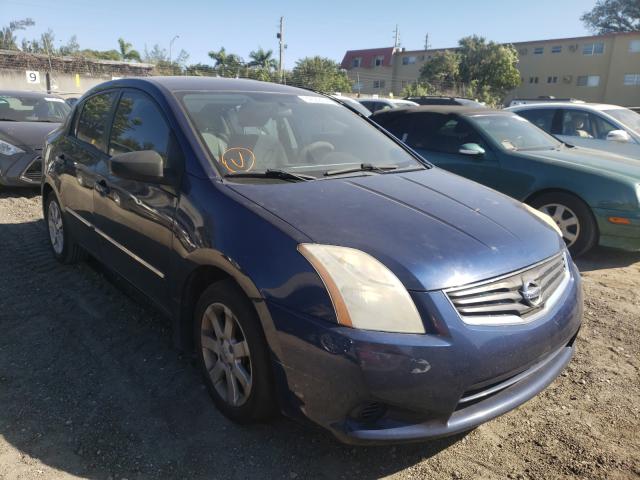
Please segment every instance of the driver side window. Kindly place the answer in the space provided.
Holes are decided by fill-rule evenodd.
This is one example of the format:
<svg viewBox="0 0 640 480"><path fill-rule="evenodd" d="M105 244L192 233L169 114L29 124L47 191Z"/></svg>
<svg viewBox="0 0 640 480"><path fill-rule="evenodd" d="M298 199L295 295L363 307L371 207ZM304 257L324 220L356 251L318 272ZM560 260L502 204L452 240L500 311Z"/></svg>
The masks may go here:
<svg viewBox="0 0 640 480"><path fill-rule="evenodd" d="M564 111L562 119L562 134L575 137L595 139L606 139L608 133L617 127L606 120L590 112L569 109Z"/></svg>

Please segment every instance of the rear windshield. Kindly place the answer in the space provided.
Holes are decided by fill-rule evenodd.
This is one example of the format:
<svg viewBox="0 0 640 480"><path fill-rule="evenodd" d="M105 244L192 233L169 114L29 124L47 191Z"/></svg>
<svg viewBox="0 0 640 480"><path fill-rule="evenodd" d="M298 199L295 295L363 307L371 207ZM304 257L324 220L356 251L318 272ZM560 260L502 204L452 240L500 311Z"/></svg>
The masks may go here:
<svg viewBox="0 0 640 480"><path fill-rule="evenodd" d="M43 95L44 96L23 95L9 95L0 93L0 121L37 122L50 122L59 123L63 122L71 108L60 98Z"/></svg>
<svg viewBox="0 0 640 480"><path fill-rule="evenodd" d="M419 167L420 163L397 144L355 113L328 98L312 94L303 95L255 92L181 92L176 94L186 109L197 131L223 173L263 172L269 169L276 169L316 176L332 170L355 167L364 163L376 166Z"/></svg>

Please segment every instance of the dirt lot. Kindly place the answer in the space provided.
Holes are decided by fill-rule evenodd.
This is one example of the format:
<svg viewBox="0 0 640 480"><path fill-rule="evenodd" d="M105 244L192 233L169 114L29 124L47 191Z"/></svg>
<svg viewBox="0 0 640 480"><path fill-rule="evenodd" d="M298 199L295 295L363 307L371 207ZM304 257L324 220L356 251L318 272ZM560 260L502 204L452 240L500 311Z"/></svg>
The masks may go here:
<svg viewBox="0 0 640 480"><path fill-rule="evenodd" d="M21 191L0 192L0 479L110 478L114 479L197 478L365 478L556 478L565 476L583 478L640 478L640 255L600 249L579 262L586 291L586 313L576 356L565 373L544 392L524 406L465 435L430 443L391 447L357 448L342 446L323 432L308 430L286 419L254 427L238 427L216 412L191 363L172 348L167 323L118 281L91 262L71 267L60 266L50 257L38 194Z"/></svg>

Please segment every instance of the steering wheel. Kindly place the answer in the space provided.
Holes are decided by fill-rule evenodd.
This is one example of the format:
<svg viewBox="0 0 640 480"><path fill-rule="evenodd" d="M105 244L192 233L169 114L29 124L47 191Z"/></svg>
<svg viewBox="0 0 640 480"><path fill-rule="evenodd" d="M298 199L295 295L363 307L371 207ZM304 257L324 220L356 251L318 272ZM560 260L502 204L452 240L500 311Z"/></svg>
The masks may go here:
<svg viewBox="0 0 640 480"><path fill-rule="evenodd" d="M335 147L331 143L324 141L316 141L302 148L300 152L300 158L311 163L317 163L321 158L335 150Z"/></svg>

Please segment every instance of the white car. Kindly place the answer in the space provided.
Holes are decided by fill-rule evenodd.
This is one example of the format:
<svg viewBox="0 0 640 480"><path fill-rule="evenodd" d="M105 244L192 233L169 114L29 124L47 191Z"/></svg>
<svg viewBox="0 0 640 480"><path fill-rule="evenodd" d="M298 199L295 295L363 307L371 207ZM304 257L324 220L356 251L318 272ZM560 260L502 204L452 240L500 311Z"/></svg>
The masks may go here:
<svg viewBox="0 0 640 480"><path fill-rule="evenodd" d="M419 104L415 102L407 100L400 99L378 98L359 98L358 101L373 113L384 110L419 106Z"/></svg>
<svg viewBox="0 0 640 480"><path fill-rule="evenodd" d="M568 103L551 102L513 106L506 109L514 112L566 143L578 146L610 152L640 160L640 114L620 106L604 104L566 102Z"/></svg>

